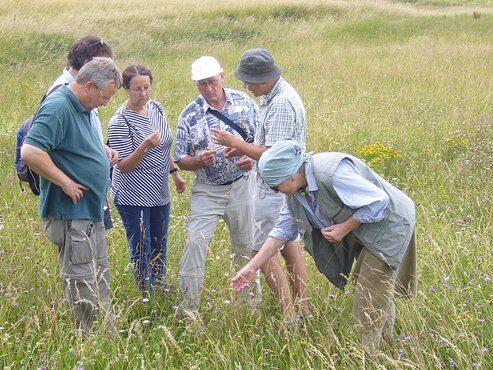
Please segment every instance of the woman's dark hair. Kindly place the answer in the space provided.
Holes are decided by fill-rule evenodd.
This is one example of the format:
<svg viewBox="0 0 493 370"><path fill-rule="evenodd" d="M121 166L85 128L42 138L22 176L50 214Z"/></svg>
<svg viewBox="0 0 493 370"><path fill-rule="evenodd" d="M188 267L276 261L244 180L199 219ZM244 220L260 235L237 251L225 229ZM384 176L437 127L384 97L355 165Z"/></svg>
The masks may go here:
<svg viewBox="0 0 493 370"><path fill-rule="evenodd" d="M132 64L128 66L127 66L123 72L122 74L123 80L123 85L122 85L124 89L129 89L130 85L131 79L136 76L148 76L151 84L152 86L153 80L152 74L151 72L148 68L143 65L139 64Z"/></svg>
<svg viewBox="0 0 493 370"><path fill-rule="evenodd" d="M73 68L77 70L80 70L84 64L90 61L96 57L102 57L113 58L112 47L101 38L96 36L87 36L78 40L73 44L68 53L68 66Z"/></svg>

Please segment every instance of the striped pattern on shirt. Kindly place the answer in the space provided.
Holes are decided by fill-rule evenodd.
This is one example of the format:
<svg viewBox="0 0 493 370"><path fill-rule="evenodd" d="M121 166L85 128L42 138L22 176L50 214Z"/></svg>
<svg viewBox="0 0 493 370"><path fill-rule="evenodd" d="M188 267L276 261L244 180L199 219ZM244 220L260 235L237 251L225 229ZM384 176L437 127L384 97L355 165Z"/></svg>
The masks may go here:
<svg viewBox="0 0 493 370"><path fill-rule="evenodd" d="M118 151L121 160L133 153L149 135L158 130L161 135L161 143L148 151L137 167L127 173L122 173L116 165L113 170L111 197L116 204L134 206L153 207L165 205L170 202L169 177L169 164L171 152L172 135L167 122L163 107L159 102L152 100L147 103L148 116L146 117L128 109L123 105L118 109L110 120L108 130L108 138L110 147Z"/></svg>

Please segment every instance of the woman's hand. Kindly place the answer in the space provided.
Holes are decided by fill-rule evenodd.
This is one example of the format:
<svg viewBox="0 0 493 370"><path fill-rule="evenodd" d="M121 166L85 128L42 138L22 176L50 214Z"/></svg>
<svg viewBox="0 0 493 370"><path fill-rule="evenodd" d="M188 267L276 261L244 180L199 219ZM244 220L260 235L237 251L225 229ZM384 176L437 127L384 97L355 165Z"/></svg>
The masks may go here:
<svg viewBox="0 0 493 370"><path fill-rule="evenodd" d="M342 223L329 226L322 229L321 228L321 232L325 239L331 242L339 242L348 234L359 226L360 222L356 221L353 217L349 217L347 220Z"/></svg>
<svg viewBox="0 0 493 370"><path fill-rule="evenodd" d="M186 188L186 184L185 182L178 172L175 172L171 175L174 181L177 193L182 193L184 192Z"/></svg>
<svg viewBox="0 0 493 370"><path fill-rule="evenodd" d="M161 141L161 137L159 131L155 131L155 132L151 134L145 138L142 144L146 150L153 148L159 145Z"/></svg>
<svg viewBox="0 0 493 370"><path fill-rule="evenodd" d="M230 282L230 286L234 289L233 290L237 292L248 286L253 280L256 274L256 270L252 267L250 267L250 263L249 263L238 272L235 277L232 278Z"/></svg>

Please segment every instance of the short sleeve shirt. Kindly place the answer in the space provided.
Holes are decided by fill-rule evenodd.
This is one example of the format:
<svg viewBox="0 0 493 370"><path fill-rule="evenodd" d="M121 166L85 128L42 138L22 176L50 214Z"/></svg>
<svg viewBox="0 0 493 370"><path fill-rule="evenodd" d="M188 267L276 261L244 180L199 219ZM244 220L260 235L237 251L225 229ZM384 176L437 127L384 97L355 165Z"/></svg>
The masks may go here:
<svg viewBox="0 0 493 370"><path fill-rule="evenodd" d="M241 138L239 133L207 111L212 108L201 95L182 111L179 118L176 134L174 160L178 161L187 156L195 156L205 149L210 148L216 148L216 155L213 165L195 170L197 181L211 185L219 185L235 180L244 174L236 165L239 157L229 159L225 158L223 146L216 146L212 141L212 135L211 128L215 128L225 130ZM254 136L258 118L258 108L254 101L244 93L234 90L225 88L226 103L221 113L237 124L248 136Z"/></svg>
<svg viewBox="0 0 493 370"><path fill-rule="evenodd" d="M50 217L69 220L76 219L88 219L94 221L103 221L103 208L108 184L109 168L109 162L100 140L98 133L93 128L90 121L90 115L80 103L67 86L62 86L57 90L49 95L37 111L33 125L26 138L25 143L32 145L48 153L56 166L74 181L87 187L83 197L75 204L63 191L60 187L41 177L41 189L39 209L41 217Z"/></svg>
<svg viewBox="0 0 493 370"><path fill-rule="evenodd" d="M304 107L300 97L293 87L289 84L281 77L276 84L268 94L261 97L260 115L258 128L255 139L255 145L270 147L280 140L286 138L294 139L304 150L306 141L306 115Z"/></svg>
<svg viewBox="0 0 493 370"><path fill-rule="evenodd" d="M61 75L57 78L49 89L48 93L54 89L55 87L63 84L67 84L71 83L76 80L70 73L67 68L64 68ZM104 143L103 138L102 131L102 127L99 115L98 110L99 109L95 108L91 110L90 115L91 124L98 134L102 143Z"/></svg>
<svg viewBox="0 0 493 370"><path fill-rule="evenodd" d="M170 202L169 177L169 165L171 153L172 135L167 122L163 106L155 100L147 102L147 117L128 109L123 104L110 120L108 128L108 138L110 147L118 151L121 160L127 157L138 148L147 137L158 130L161 136L161 141L159 145L148 150L146 154L140 162L133 170L123 174L116 165L114 168L112 178L111 197L115 203L122 205L150 207L162 206Z"/></svg>

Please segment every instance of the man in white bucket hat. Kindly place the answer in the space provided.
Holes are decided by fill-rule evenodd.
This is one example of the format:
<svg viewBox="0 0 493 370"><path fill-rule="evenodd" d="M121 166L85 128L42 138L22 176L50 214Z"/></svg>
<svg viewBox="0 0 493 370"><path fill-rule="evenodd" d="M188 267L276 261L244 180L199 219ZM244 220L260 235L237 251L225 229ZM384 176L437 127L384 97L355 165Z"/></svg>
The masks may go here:
<svg viewBox="0 0 493 370"><path fill-rule="evenodd" d="M244 93L223 87L224 83L224 70L213 56L203 56L192 62L191 77L200 94L198 98L187 105L180 115L176 132L175 149L175 161L181 170L194 171L195 177L191 192L190 211L187 226L187 236L179 270L179 285L183 298L180 307L180 312L198 310L205 272L205 264L209 245L218 222L222 217L228 227L233 251L235 268L239 269L248 262L253 244L254 212L254 198L252 178L249 174L252 167L252 159L245 157L225 158L224 147L215 145L211 139L211 128L226 130L237 137L253 138L257 124L258 108L254 101ZM261 290L258 277L256 289L245 291L245 298L251 303L257 303L260 299Z"/></svg>

